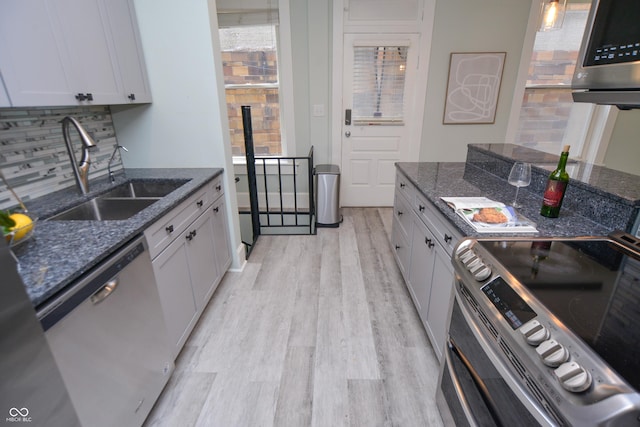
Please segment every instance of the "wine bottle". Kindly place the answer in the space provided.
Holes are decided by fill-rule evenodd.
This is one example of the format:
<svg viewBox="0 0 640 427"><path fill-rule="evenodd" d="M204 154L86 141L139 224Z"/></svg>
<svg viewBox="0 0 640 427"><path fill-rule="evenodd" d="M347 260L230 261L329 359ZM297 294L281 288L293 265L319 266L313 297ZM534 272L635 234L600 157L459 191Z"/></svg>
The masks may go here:
<svg viewBox="0 0 640 427"><path fill-rule="evenodd" d="M557 168L550 174L544 194L543 198L543 202L540 214L546 217L553 218L557 218L559 214L565 193L569 180L569 176L565 169L568 158L570 145L565 145L561 154Z"/></svg>

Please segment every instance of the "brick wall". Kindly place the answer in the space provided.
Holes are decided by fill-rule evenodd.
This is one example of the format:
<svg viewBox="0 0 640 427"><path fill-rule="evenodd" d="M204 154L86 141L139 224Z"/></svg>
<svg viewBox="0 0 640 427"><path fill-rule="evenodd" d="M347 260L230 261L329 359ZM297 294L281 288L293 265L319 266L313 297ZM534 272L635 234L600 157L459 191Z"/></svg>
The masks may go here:
<svg viewBox="0 0 640 427"><path fill-rule="evenodd" d="M519 130L515 140L517 144L549 152L557 153L562 142L573 104L570 87L578 56L578 51L590 5L589 3L568 3L568 11L562 29L555 32L538 33L529 68L527 86L541 85L546 86L559 86L555 88L530 88L525 90L520 116ZM559 50L559 45L567 50Z"/></svg>
<svg viewBox="0 0 640 427"><path fill-rule="evenodd" d="M277 87L234 87L226 89L226 97L233 155L240 156L245 154L244 145L244 134L241 107L247 105L251 107L253 137L255 154L260 156L277 155L282 154L281 144L279 91ZM230 85L253 85L258 84L277 85L278 81L277 66L277 56L275 51L245 51L226 51L222 53L225 84Z"/></svg>

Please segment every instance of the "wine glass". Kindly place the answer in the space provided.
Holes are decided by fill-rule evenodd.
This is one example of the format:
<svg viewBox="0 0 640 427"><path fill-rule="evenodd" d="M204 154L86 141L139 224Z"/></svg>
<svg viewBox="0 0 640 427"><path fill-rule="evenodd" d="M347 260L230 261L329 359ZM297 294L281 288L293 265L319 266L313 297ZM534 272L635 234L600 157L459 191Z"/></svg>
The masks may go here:
<svg viewBox="0 0 640 427"><path fill-rule="evenodd" d="M508 179L508 183L516 187L516 190L514 198L513 207L523 207L517 203L517 198L518 192L520 187L525 187L529 185L531 181L531 166L529 163L521 162L516 162L512 167Z"/></svg>

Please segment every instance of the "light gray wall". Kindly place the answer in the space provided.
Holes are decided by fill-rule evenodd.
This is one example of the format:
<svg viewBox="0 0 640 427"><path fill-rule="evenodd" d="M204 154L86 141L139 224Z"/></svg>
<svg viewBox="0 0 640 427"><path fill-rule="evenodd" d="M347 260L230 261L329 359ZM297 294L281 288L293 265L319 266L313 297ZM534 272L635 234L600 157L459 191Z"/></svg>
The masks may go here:
<svg viewBox="0 0 640 427"><path fill-rule="evenodd" d="M126 166L135 168L168 167L190 168L203 167L224 167L225 195L233 249L233 268L239 268L242 262L239 254L243 252L241 241L230 142L223 83L215 0L193 0L186 3L169 0L134 0L154 103L145 106L112 108L112 115L119 143L128 147Z"/></svg>
<svg viewBox="0 0 640 427"><path fill-rule="evenodd" d="M614 169L638 175L640 175L640 110L631 110L629 111L619 111L609 145L604 160L604 166Z"/></svg>
<svg viewBox="0 0 640 427"><path fill-rule="evenodd" d="M425 106L420 154L419 161L464 161L466 154L466 146L470 143L504 143L515 84L531 6L531 0L489 0L479 1L457 0L438 0L436 5L434 27ZM504 71L499 96L495 124L462 125L442 125L450 52L507 52Z"/></svg>
<svg viewBox="0 0 640 427"><path fill-rule="evenodd" d="M313 145L316 153L316 164L328 163L331 158L331 146L330 142L331 134L331 91L332 55L331 50L332 28L332 0L310 0L308 4L307 25L309 36L308 41L309 63L309 98L307 102L307 111L310 110L309 127L309 142L298 141L297 147L305 151L298 151L298 155L306 153L309 146ZM313 109L314 105L321 106L324 111L324 116L316 115Z"/></svg>

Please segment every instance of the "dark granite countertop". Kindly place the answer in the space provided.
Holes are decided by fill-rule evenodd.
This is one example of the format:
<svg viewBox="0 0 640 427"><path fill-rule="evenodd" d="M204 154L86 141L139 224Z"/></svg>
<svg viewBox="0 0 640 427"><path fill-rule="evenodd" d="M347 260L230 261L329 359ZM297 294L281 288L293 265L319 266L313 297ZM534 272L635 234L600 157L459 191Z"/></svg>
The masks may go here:
<svg viewBox="0 0 640 427"><path fill-rule="evenodd" d="M612 197L618 197L624 203L634 206L640 206L640 176L635 175L600 166L571 159L571 152L566 167L573 185L588 187L590 191ZM511 144L472 144L469 149L484 151L491 154L492 158L500 158L508 162L519 161L531 163L535 167L544 170L544 177L556 168L560 155L554 155L522 146Z"/></svg>
<svg viewBox="0 0 640 427"><path fill-rule="evenodd" d="M209 169L127 169L124 174L119 174L114 184L109 183L105 178L102 182L91 182L91 192L85 196L80 196L76 186L61 190L28 202L27 207L31 215L40 218L30 239L14 247L13 251L19 262L18 269L34 307L38 308L51 297L65 288L102 261L116 250L141 233L150 225L218 175L222 174L223 170L218 168ZM130 179L164 180L169 179L188 179L188 182L130 218L125 220L105 221L48 221L44 219L106 191Z"/></svg>
<svg viewBox="0 0 640 427"><path fill-rule="evenodd" d="M515 187L509 185L506 181L485 172L481 169L467 163L436 163L421 162L419 163L396 163L397 168L419 189L423 196L433 203L438 209L460 232L464 236L501 236L484 233L480 234L458 217L454 210L439 198L444 197L475 197L482 196L511 205L515 194ZM559 217L554 219L544 217L539 214L542 200L542 194L535 194L522 187L518 195L518 202L524 205L518 210L521 214L535 222L539 233L533 236L558 237L566 237L596 235L606 235L613 231L593 221L570 210L563 208ZM510 236L519 236L510 232Z"/></svg>

